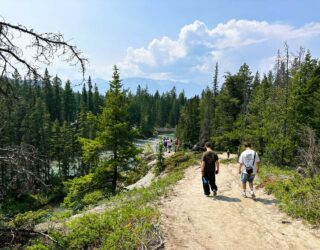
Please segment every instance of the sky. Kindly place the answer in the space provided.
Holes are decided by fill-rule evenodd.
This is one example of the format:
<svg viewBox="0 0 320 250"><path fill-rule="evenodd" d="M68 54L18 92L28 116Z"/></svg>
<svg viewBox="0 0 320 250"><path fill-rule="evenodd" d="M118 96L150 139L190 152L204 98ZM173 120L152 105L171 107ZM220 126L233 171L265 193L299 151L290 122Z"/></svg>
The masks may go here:
<svg viewBox="0 0 320 250"><path fill-rule="evenodd" d="M262 73L272 69L277 51L283 48L283 43L287 41L292 55L296 53L300 46L310 49L313 56L320 58L320 1L314 0L299 1L295 0L192 0L106 0L50 0L0 0L0 15L5 21L15 24L22 24L39 32L60 32L68 39L72 39L90 60L87 71L87 76L109 80L112 73L112 65L117 64L120 68L121 78L140 77L155 79L180 81L189 84L195 83L205 85L212 83L215 62L219 64L219 73L220 85L223 80L223 75L227 72L235 73L244 62L248 64L253 73L258 70ZM81 75L78 68L72 67L56 59L49 68L50 74L57 74L64 79L80 79Z"/></svg>

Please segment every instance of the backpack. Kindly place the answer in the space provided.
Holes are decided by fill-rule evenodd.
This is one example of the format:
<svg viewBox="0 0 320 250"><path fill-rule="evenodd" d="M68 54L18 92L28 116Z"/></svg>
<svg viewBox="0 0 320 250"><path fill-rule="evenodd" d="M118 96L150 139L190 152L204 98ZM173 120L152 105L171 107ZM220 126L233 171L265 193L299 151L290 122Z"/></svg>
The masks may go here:
<svg viewBox="0 0 320 250"><path fill-rule="evenodd" d="M246 166L245 166L247 174L249 175L253 173L253 169L255 162L256 152L254 152L254 157L252 165Z"/></svg>

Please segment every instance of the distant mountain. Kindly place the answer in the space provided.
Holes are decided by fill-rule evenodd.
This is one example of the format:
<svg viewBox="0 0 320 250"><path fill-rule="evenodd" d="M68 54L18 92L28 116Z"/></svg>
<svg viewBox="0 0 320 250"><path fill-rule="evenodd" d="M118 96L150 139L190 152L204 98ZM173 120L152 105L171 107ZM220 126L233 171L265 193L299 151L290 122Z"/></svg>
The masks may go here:
<svg viewBox="0 0 320 250"><path fill-rule="evenodd" d="M139 84L142 88L148 87L148 92L154 94L157 90L162 93L169 91L175 86L178 94L184 90L186 97L192 97L195 95L200 95L205 86L199 84L193 83L186 83L178 81L164 80L157 80L145 78L138 77L134 77L130 78L121 79L125 89L130 89L134 94ZM108 89L109 86L108 81L100 78L92 79L92 84L96 83L98 87L100 93L105 93ZM82 88L80 79L72 81L73 85L77 85L74 88L75 91L81 91Z"/></svg>

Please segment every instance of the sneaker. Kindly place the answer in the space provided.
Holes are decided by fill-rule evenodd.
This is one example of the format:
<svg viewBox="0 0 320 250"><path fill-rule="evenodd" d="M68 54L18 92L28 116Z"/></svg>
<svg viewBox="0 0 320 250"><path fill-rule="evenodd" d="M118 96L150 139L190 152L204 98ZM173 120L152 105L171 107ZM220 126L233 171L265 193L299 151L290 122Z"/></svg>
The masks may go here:
<svg viewBox="0 0 320 250"><path fill-rule="evenodd" d="M246 198L247 197L246 192L242 191L241 194L242 197Z"/></svg>
<svg viewBox="0 0 320 250"><path fill-rule="evenodd" d="M217 195L217 191L215 190L213 190L213 196L216 196Z"/></svg>
<svg viewBox="0 0 320 250"><path fill-rule="evenodd" d="M211 195L209 194L205 194L206 197L209 197Z"/></svg>
<svg viewBox="0 0 320 250"><path fill-rule="evenodd" d="M250 193L252 198L255 198L256 196L254 192L255 191L251 191Z"/></svg>

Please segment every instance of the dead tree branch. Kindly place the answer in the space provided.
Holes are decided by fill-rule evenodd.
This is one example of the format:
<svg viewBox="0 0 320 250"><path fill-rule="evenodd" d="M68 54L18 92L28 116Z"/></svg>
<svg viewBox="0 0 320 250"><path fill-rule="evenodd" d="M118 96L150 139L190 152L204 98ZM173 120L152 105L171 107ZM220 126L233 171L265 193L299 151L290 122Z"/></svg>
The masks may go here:
<svg viewBox="0 0 320 250"><path fill-rule="evenodd" d="M22 25L14 25L4 21L0 21L0 70L1 68L0 78L17 69L17 65L25 67L28 73L31 73L35 75L39 75L37 72L39 68L39 63L50 65L56 56L64 61L69 63L72 65L80 65L81 71L84 79L85 70L88 60L78 48L75 44L65 40L63 35L59 33L39 33ZM17 43L21 39L28 42L25 48L21 48ZM26 57L24 52L29 49L33 49L31 57L33 61Z"/></svg>

